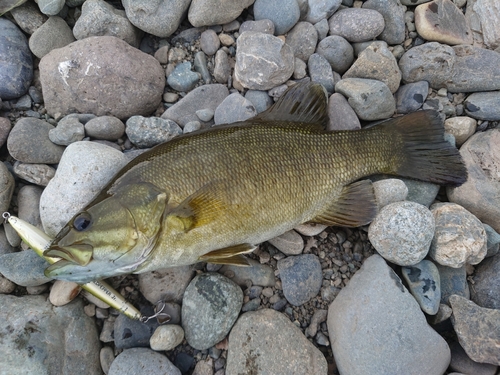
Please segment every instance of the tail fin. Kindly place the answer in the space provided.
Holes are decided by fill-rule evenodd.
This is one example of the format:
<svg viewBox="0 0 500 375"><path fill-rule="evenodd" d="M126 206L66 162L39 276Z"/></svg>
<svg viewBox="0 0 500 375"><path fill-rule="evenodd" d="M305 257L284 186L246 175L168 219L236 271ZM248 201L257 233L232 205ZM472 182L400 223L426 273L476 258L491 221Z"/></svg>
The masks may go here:
<svg viewBox="0 0 500 375"><path fill-rule="evenodd" d="M444 127L438 113L434 111L419 111L414 113L390 120L380 125L386 128L386 130L394 135L394 131L402 148L398 151L401 156L399 165L394 172L399 175L442 185L459 186L467 180L467 170L457 149L444 140Z"/></svg>

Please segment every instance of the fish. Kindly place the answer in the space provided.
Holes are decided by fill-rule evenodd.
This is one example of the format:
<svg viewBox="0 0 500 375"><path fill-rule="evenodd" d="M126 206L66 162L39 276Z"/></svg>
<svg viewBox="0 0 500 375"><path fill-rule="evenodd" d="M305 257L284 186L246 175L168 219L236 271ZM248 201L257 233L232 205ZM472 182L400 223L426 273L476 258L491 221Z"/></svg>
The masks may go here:
<svg viewBox="0 0 500 375"><path fill-rule="evenodd" d="M252 252L261 243L277 236L303 223L319 223L331 226L359 227L370 223L378 212L372 183L367 177L376 174L396 175L443 185L458 186L467 180L467 171L457 149L444 139L444 129L438 113L433 111L419 111L383 122L375 126L353 131L325 131L328 119L326 90L319 84L309 82L292 85L269 109L246 121L217 126L177 137L165 143L158 145L138 156L117 173L96 197L70 220L57 235L44 255L61 259L44 270L47 277L84 283L91 280L132 273L140 273L201 262L220 264L249 265L245 254Z"/></svg>

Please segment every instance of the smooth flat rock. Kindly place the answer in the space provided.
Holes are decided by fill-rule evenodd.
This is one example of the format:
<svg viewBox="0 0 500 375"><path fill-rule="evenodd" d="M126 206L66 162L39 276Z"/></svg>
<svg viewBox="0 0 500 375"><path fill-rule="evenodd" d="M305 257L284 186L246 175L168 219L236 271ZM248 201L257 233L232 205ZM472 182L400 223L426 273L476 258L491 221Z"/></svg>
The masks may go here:
<svg viewBox="0 0 500 375"><path fill-rule="evenodd" d="M402 275L408 285L410 291L417 301L424 312L430 315L435 315L438 311L441 299L440 277L438 269L430 260L424 260L412 266L402 267Z"/></svg>
<svg viewBox="0 0 500 375"><path fill-rule="evenodd" d="M275 29L275 35L282 35L289 31L297 22L300 16L300 10L298 2L295 0L256 0L253 7L255 21L266 19L270 20L274 23Z"/></svg>
<svg viewBox="0 0 500 375"><path fill-rule="evenodd" d="M142 373L146 373L149 375L181 375L181 371L164 355L147 348L133 348L125 350L116 357L111 364L107 375L136 375Z"/></svg>
<svg viewBox="0 0 500 375"><path fill-rule="evenodd" d="M52 16L41 26L33 33L29 40L29 46L34 55L41 58L54 49L63 47L75 41L72 31L66 22L61 18L56 16Z"/></svg>
<svg viewBox="0 0 500 375"><path fill-rule="evenodd" d="M190 23L195 27L218 25L226 24L236 19L241 14L243 10L252 5L255 0L245 0L241 1L225 0L193 0L189 6L188 17Z"/></svg>
<svg viewBox="0 0 500 375"><path fill-rule="evenodd" d="M350 42L363 42L373 39L383 32L385 25L384 18L380 13L373 9L355 8L348 8L337 11L329 20L330 35L338 35L343 37Z"/></svg>
<svg viewBox="0 0 500 375"><path fill-rule="evenodd" d="M468 96L464 104L465 110L468 115L476 119L490 121L496 121L500 120L500 109L497 104L500 103L500 91L493 91L491 92L482 92L474 93Z"/></svg>

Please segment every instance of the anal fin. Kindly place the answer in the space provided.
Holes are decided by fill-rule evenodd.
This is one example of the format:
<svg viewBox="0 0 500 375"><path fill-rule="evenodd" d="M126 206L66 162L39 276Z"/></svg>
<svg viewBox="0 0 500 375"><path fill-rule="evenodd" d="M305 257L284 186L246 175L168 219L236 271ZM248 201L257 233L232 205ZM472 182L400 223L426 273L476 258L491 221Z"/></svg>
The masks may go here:
<svg viewBox="0 0 500 375"><path fill-rule="evenodd" d="M324 212L312 219L311 222L332 226L357 227L365 225L371 222L377 213L377 204L372 184L370 180L362 180L344 187L339 198L329 206L325 208Z"/></svg>
<svg viewBox="0 0 500 375"><path fill-rule="evenodd" d="M246 244L240 244L238 245L232 246L220 249L214 250L199 257L198 260L216 264L226 264L242 266L248 266L250 265L247 259L242 255L251 252L256 249L256 245Z"/></svg>

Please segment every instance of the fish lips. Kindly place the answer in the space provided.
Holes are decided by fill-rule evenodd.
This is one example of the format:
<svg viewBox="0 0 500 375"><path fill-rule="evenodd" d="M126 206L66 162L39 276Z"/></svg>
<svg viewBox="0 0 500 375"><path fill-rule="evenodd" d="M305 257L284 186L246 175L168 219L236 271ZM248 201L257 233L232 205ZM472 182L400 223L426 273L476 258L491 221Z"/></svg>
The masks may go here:
<svg viewBox="0 0 500 375"><path fill-rule="evenodd" d="M56 244L52 244L48 249L44 251L43 255L49 257L61 258L70 262L77 264L81 266L85 266L89 264L92 259L93 251L93 246L86 244L73 244L70 246L60 246Z"/></svg>

